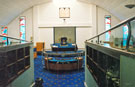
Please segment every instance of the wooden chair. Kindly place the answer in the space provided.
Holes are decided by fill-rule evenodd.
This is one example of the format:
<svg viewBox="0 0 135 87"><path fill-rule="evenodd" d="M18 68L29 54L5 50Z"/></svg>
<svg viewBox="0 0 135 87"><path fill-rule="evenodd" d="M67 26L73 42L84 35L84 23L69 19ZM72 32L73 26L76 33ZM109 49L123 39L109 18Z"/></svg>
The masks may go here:
<svg viewBox="0 0 135 87"><path fill-rule="evenodd" d="M45 42L37 42L36 44L37 52L39 52L43 51L44 48L45 50Z"/></svg>

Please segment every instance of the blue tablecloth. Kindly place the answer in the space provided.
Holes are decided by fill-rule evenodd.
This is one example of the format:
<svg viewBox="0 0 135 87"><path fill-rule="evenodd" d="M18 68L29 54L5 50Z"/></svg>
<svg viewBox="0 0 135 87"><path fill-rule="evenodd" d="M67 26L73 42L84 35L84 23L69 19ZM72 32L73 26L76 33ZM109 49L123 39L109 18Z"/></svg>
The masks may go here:
<svg viewBox="0 0 135 87"><path fill-rule="evenodd" d="M61 45L60 43L56 43L51 45L53 46L51 47L62 48L75 48L77 46L75 44L69 43L65 45Z"/></svg>
<svg viewBox="0 0 135 87"><path fill-rule="evenodd" d="M52 60L50 60L48 61L55 62L72 62L77 61L77 59L73 57L68 58L70 57L60 58L62 57L56 58L54 56Z"/></svg>

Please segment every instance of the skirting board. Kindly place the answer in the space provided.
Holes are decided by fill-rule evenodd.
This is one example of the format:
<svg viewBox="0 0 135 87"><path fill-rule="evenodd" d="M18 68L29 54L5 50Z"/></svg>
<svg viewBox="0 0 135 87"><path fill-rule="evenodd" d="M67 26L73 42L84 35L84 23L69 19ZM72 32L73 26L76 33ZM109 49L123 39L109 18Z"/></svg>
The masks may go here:
<svg viewBox="0 0 135 87"><path fill-rule="evenodd" d="M32 83L33 84L29 86L32 87L36 84L34 83L36 82Z"/></svg>
<svg viewBox="0 0 135 87"><path fill-rule="evenodd" d="M87 82L84 82L84 86L87 87L88 87L86 83Z"/></svg>

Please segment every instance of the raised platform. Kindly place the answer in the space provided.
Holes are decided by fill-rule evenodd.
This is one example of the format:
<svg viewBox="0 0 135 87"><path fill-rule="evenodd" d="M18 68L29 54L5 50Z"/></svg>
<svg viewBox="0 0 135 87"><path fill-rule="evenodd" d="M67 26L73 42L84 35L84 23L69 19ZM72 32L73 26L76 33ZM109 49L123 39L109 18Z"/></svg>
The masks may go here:
<svg viewBox="0 0 135 87"><path fill-rule="evenodd" d="M45 59L44 57L45 63L45 68L48 70L57 70L61 71L66 70L74 70L82 68L83 60L83 58L82 57L74 58L75 57L68 59L70 58L56 58L58 59L50 57L46 57Z"/></svg>
<svg viewBox="0 0 135 87"><path fill-rule="evenodd" d="M44 57L45 64L45 68L48 70L61 70L59 71L68 70L73 70L82 68L83 62L83 57L81 57L85 55L85 52L83 50L79 50L77 51L57 51L59 52L53 51L44 51L44 53L45 59Z"/></svg>

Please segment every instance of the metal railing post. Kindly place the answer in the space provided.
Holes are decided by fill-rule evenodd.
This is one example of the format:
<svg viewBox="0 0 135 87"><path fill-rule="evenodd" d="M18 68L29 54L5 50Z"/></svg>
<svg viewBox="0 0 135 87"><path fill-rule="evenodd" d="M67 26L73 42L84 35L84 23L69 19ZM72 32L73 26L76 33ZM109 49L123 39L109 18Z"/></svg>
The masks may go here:
<svg viewBox="0 0 135 87"><path fill-rule="evenodd" d="M7 46L9 45L8 42L9 44L8 38L7 36Z"/></svg>
<svg viewBox="0 0 135 87"><path fill-rule="evenodd" d="M98 38L98 42L97 42L99 45L99 35L96 37Z"/></svg>
<svg viewBox="0 0 135 87"><path fill-rule="evenodd" d="M131 26L130 21L127 23L128 27L128 34L127 41L126 46L127 44L126 48L128 51L130 41L131 35Z"/></svg>

